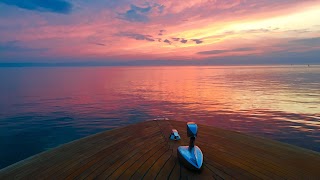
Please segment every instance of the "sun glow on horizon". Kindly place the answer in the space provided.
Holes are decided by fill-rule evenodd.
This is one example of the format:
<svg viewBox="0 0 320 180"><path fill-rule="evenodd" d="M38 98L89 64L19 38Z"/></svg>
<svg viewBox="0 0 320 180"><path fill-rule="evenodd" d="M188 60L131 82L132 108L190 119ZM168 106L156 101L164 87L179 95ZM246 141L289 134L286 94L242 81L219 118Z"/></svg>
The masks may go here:
<svg viewBox="0 0 320 180"><path fill-rule="evenodd" d="M320 23L318 19L320 15L320 1L288 2L250 0L250 1L235 1L230 2L218 1L192 1L192 3L174 2L159 0L154 2L144 3L139 0L134 0L131 4L116 2L112 5L102 2L88 5L85 10L80 8L68 9L49 9L50 13L26 8L20 8L18 0L16 7L0 2L0 7L6 11L1 11L0 24L6 24L5 28L1 28L0 51L1 59L11 59L16 62L25 59L61 59L94 59L98 61L119 60L123 61L169 59L179 60L194 59L214 59L218 57L239 57L255 55L261 57L267 57L275 53L307 52L320 49ZM87 3L81 1L74 6L81 7ZM24 21L20 21L23 16Z"/></svg>

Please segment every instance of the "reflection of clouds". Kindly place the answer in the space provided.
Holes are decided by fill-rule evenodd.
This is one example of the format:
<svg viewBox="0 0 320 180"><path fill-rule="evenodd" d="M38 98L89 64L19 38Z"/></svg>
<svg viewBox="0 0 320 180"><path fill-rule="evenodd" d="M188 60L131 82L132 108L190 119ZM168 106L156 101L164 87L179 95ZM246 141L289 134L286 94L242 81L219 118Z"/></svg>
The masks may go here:
<svg viewBox="0 0 320 180"><path fill-rule="evenodd" d="M179 69L180 75L176 74L177 70L168 68L163 71L164 75L158 82L166 81L164 79L171 79L162 85L153 85L153 82L135 84L135 87L147 87L146 91L152 92L155 91L164 93L170 101L180 103L191 103L202 102L199 104L205 104L204 109L209 110L225 109L237 111L243 109L266 109L288 111L298 113L309 113L311 114L319 112L318 104L320 95L317 91L320 87L311 83L315 81L316 77L303 73L305 69L296 69L293 71L289 68L266 68L262 69L258 67L256 68L241 68L237 70L229 71L225 69L214 68L210 69L204 68L189 68ZM155 100L162 100L155 94L151 94L148 98ZM296 76L305 77L298 81ZM318 69L309 70L307 71L317 72ZM195 80L195 74L199 74ZM189 79L186 81L183 79Z"/></svg>
<svg viewBox="0 0 320 180"><path fill-rule="evenodd" d="M0 71L0 82L4 82L0 88L1 92L9 92L0 94L0 107L5 110L0 112L0 133L11 140L11 147L18 147L34 154L39 150L31 145L35 143L42 150L48 145L46 139L52 139L50 147L56 146L76 138L121 126L152 119L162 117L183 121L195 121L199 123L248 133L274 139L313 150L320 151L320 115L319 107L308 109L317 103L316 99L309 99L304 95L312 93L312 97L319 97L319 82L315 80L319 77L319 69L290 68L286 67L262 67L182 67L119 67L99 68L32 68L22 69L18 72L13 69ZM28 131L33 132L32 137L41 136L41 138L16 138L14 135ZM0 147L4 147L4 143L9 143L9 141L0 141ZM10 77L11 81L5 81L6 77ZM47 133L37 131L45 129ZM303 86L299 86L303 81Z"/></svg>
<svg viewBox="0 0 320 180"><path fill-rule="evenodd" d="M155 82L148 78L143 81L133 81L134 89L127 96L134 96L140 99L144 103L148 103L150 108L145 110L154 115L160 114L166 117L181 120L191 120L206 124L259 135L319 151L317 141L320 137L320 114L318 109L311 110L307 107L317 103L316 99L310 100L310 103L305 103L308 99L304 96L298 96L294 93L296 85L292 81L288 80L285 74L286 70L290 72L290 69L282 69L279 73L278 68L262 69L258 67L254 69L239 68L239 70L224 68L192 68L176 69L178 68L156 69L163 72L163 78ZM303 94L308 94L308 89L304 89ZM281 79L280 76L285 76L285 79ZM298 97L302 102L296 101ZM293 71L299 74L299 70ZM197 75L197 79L192 79ZM296 140L301 138L306 140Z"/></svg>

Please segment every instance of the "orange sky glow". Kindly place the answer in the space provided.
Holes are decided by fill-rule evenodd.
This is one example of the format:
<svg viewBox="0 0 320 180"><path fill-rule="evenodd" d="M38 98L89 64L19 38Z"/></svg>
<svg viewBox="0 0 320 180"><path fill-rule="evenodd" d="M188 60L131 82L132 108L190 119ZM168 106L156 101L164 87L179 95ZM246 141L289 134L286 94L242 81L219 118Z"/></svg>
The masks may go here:
<svg viewBox="0 0 320 180"><path fill-rule="evenodd" d="M169 1L158 0L148 1L135 0L111 1L87 1L83 0L77 1L55 0L61 4L51 7L40 4L25 5L15 1L4 0L0 5L0 48L1 62L7 62L5 58L13 62L31 58L44 60L55 58L90 60L91 59L102 61L107 60L127 61L134 60L191 60L216 59L226 57L265 56L282 53L320 52L320 1L316 0L297 1L299 0L270 1L264 0L229 0L225 1L215 0ZM64 7L60 1L67 3Z"/></svg>

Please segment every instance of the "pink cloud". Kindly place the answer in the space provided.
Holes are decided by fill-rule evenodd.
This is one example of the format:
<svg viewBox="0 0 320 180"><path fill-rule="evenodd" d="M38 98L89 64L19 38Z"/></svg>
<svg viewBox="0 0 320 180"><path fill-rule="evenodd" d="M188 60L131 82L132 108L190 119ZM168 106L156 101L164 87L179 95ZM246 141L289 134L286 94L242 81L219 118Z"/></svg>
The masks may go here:
<svg viewBox="0 0 320 180"><path fill-rule="evenodd" d="M192 56L200 59L205 55L197 53L206 51L219 52L216 56L224 56L234 52L239 54L271 52L277 50L285 50L280 47L272 48L275 41L283 41L273 38L265 42L264 46L258 45L264 35L282 34L287 32L277 29L256 29L256 32L247 32L236 30L223 31L224 28L235 23L257 21L267 18L285 15L319 4L319 1L286 0L282 1L271 0L229 0L225 1L217 0L171 1L160 0L147 3L139 0L133 1L114 2L110 4L100 2L98 6L80 1L76 3L72 14L65 16L53 14L28 13L24 12L13 15L9 13L7 17L0 16L0 27L6 27L0 29L1 41L19 40L31 47L48 49L47 55L56 55L70 57L77 57L82 56L106 58L118 57L131 59L129 57L149 59L166 58L183 59ZM248 51L227 51L239 48L239 44L248 44L258 47L254 50ZM209 33L212 31L221 29L220 33ZM312 30L309 35L316 36ZM9 7L11 13L15 8ZM293 36L299 32L292 32ZM300 29L304 27L296 27ZM96 44L104 44L99 46Z"/></svg>

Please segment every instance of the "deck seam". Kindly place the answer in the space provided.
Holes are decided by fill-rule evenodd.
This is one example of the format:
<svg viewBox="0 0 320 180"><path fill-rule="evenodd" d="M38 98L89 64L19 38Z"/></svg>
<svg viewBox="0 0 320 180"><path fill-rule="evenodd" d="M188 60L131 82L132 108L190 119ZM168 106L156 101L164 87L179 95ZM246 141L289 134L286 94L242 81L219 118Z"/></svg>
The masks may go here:
<svg viewBox="0 0 320 180"><path fill-rule="evenodd" d="M262 169L254 169L257 171L263 174L265 174L267 172L274 172L276 170L280 171L279 172L274 174L275 175L279 178L284 175L287 174L287 175L291 173L288 171L284 171L281 169L279 170L280 166L276 165L275 163L271 163L265 164L266 163L263 160L258 158L252 157L250 161L247 160L249 159L242 157L244 156L237 156L233 153L231 154L228 152L224 152L226 153L234 157L235 157L240 160L248 163L248 165L252 166L255 161L255 164L260 163L264 164L265 166L269 166L271 168L270 170L273 169L273 171L269 171L268 170L262 171L260 170ZM207 143L206 141L198 140L201 142L206 146L209 148L211 148L214 146L212 145L207 145ZM225 147L230 147L231 149L230 145L226 145L228 144L222 146ZM242 152L246 154L250 152L248 151L244 151ZM272 177L270 178L274 178L276 177ZM262 156L264 157L263 154ZM259 157L261 157L260 155Z"/></svg>
<svg viewBox="0 0 320 180"><path fill-rule="evenodd" d="M160 179L190 179L194 178L209 179L256 179L260 178L269 179L316 179L320 177L320 173L316 167L320 167L320 153L313 153L309 154L310 151L299 148L270 140L199 124L199 131L196 143L201 149L204 154L203 168L200 174L187 170L178 159L176 152L178 145L185 145L189 143L185 126L186 122L168 121L161 121L151 121L140 123L126 127L104 132L77 140L71 142L31 157L25 160L8 167L0 170L0 179L43 179L47 178L56 179L80 179L84 178L89 179L112 179L116 178L121 179L153 178ZM177 129L181 137L181 141L173 141L168 139L172 128Z"/></svg>
<svg viewBox="0 0 320 180"><path fill-rule="evenodd" d="M72 142L61 145L54 149L40 153L41 154L30 157L29 161L21 161L21 165L18 161L18 165L16 162L17 167L14 166L15 164L12 165L7 168L4 168L3 171L5 171L5 169L12 168L14 169L9 169L9 171L4 173L10 174L10 172L13 172L18 169L18 170L19 171L14 173L17 174L22 175L19 173L23 172L28 174L29 175L33 174L39 169L33 169L32 171L24 172L24 169L19 169L19 166L23 166L24 164L22 163L26 163L25 166L32 166L32 164L31 162L35 161L40 163L41 162L48 160L56 155L51 152L58 151L58 152L62 151L63 152L68 150L72 148L66 145L74 145L78 143L82 142L95 137L95 135L92 135L82 139L73 141ZM96 134L97 136L101 136L105 134L109 133L109 131L105 132L103 132ZM120 128L117 130L124 130L129 128L127 127L122 127L124 128ZM93 142L103 141L100 138ZM117 134L121 133L121 131L115 131L115 134ZM45 158L40 159L38 158L43 157ZM47 170L49 168L47 168L43 170ZM5 176L2 178L6 178L6 174ZM2 171L1 169L0 173Z"/></svg>
<svg viewBox="0 0 320 180"><path fill-rule="evenodd" d="M171 175L175 166L176 166L177 162L176 160L175 164L171 170L168 176L168 180Z"/></svg>
<svg viewBox="0 0 320 180"><path fill-rule="evenodd" d="M169 157L160 169L154 179L156 179L163 168L165 166L172 156L172 150L170 156L171 157ZM169 150L170 150L170 149L169 148Z"/></svg>
<svg viewBox="0 0 320 180"><path fill-rule="evenodd" d="M102 175L103 173L107 171L106 169L105 171L104 171L99 174L98 173L96 177L98 177ZM104 164L98 167L97 169L98 169L104 166L106 163L104 163ZM125 155L130 153L132 152L128 150L128 152L127 150ZM114 163L110 164L110 167L108 169L111 167L112 167L113 164L116 163L115 161ZM130 149L131 150L130 146L127 145L126 143L126 147L128 148L129 146ZM145 144L142 144L137 147L140 147L144 145ZM120 157L118 157L118 160L122 158ZM154 139L152 137L149 139ZM155 133L156 134L159 132Z"/></svg>
<svg viewBox="0 0 320 180"><path fill-rule="evenodd" d="M151 144L154 145L147 151L142 154L137 160L136 158L136 161L143 157L143 156L149 152L156 147L157 147L158 142L156 140L155 142ZM131 159L133 156L131 156L131 157L127 159L128 160L124 162L118 167L120 167ZM119 178L130 166L126 168L123 172L123 173L122 173L118 176ZM114 170L107 178L111 176L112 176L112 174L117 170ZM135 163L133 161L133 163L131 165Z"/></svg>
<svg viewBox="0 0 320 180"><path fill-rule="evenodd" d="M120 167L134 156L138 153L140 152L137 152L134 154L119 166ZM156 141L151 144L153 145L155 145L151 147L153 148L157 146L157 142ZM114 170L108 177L112 175L116 170ZM102 166L97 167L95 170L98 169L104 165L100 165ZM87 176L86 177L90 176L90 174ZM111 166L114 164L109 165ZM130 152L131 151L127 152L130 153ZM82 174L78 175L81 176L81 175ZM98 174L97 176L99 176Z"/></svg>
<svg viewBox="0 0 320 180"><path fill-rule="evenodd" d="M144 178L148 173L150 170L154 165L165 153L169 151L169 149L168 149L162 153L161 156L158 157L148 169L143 176L142 179L144 179ZM157 173L158 174L160 171Z"/></svg>
<svg viewBox="0 0 320 180"><path fill-rule="evenodd" d="M266 174L266 172L271 172L269 171L262 171L262 169L256 168L255 167L253 163L251 162L253 161L248 161L247 159L242 157L236 156L236 154L227 152L224 152L224 154L227 154L232 157L238 159L238 161L237 162L244 166L248 168L251 168L256 172L264 176L266 176L270 178L276 178L274 177L270 177L271 174ZM203 146L205 146L207 148L215 148L211 145L209 145L205 142L203 142ZM277 173L278 174L273 174L271 175L276 175L278 179L282 177L281 175ZM251 159L254 161L256 161L256 159ZM200 140L199 140L200 142L202 141ZM242 162L247 162L245 163Z"/></svg>
<svg viewBox="0 0 320 180"><path fill-rule="evenodd" d="M92 162L87 160L91 159L93 157L97 156L96 155L101 153L105 151L110 148L110 146L106 147L103 146L101 149L93 154L90 154L92 155L88 157L78 163L74 165L71 167L68 168L70 169L74 167L78 165L77 164L80 164L84 162L89 161L86 163ZM72 175L72 173L77 172L75 171L72 172L66 176L68 177ZM152 134L152 136L156 136L157 133L155 132L156 133ZM130 138L135 138L133 137L129 135ZM83 167L84 165L85 167L85 164L80 167L79 168ZM134 139L135 142L137 139ZM118 143L120 143L119 141Z"/></svg>
<svg viewBox="0 0 320 180"><path fill-rule="evenodd" d="M140 158L129 167L126 169L127 170L123 172L119 177L120 177L133 165L144 156L141 156ZM156 146L154 147L147 152L144 154L146 154L152 151L153 149L154 151L154 148L158 147ZM159 144L161 145L160 148L164 147L165 146L165 142L161 142L163 143L163 145ZM154 152L154 153L149 156L150 157L152 157L157 151ZM146 161L149 159L146 159L142 164ZM141 167L139 166L137 169L138 169ZM134 175L133 173L130 177Z"/></svg>
<svg viewBox="0 0 320 180"><path fill-rule="evenodd" d="M211 171L214 175L218 176L223 179L225 179L217 174L206 165L206 163L204 163L203 166L207 167L207 169Z"/></svg>
<svg viewBox="0 0 320 180"><path fill-rule="evenodd" d="M153 155L152 153L152 156L148 157L149 158L145 160L147 161L145 161L136 169L139 170L144 164L145 163L151 158L153 157L154 154L155 154L162 149L160 147ZM136 170L136 172L128 179L132 179L132 178L137 172ZM164 146L166 146L165 144Z"/></svg>

